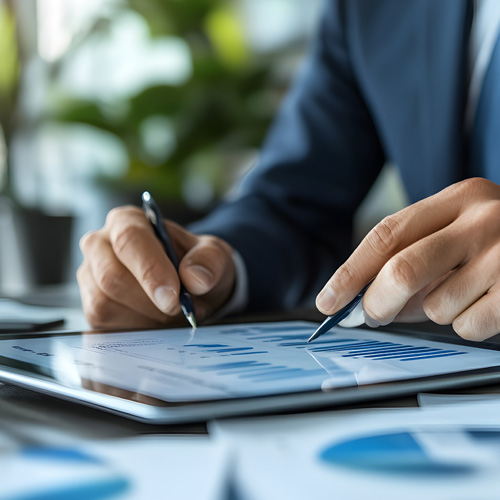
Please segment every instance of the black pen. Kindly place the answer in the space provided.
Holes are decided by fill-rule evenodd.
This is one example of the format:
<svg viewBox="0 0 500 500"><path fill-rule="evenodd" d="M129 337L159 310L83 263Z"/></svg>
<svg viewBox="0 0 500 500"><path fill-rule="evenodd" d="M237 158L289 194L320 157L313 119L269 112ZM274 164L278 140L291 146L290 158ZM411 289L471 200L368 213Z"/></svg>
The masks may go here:
<svg viewBox="0 0 500 500"><path fill-rule="evenodd" d="M354 299L336 313L326 318L323 322L319 327L308 340L308 343L316 339L328 331L335 326L336 326L350 314L363 298L365 293L371 284L373 280L364 287Z"/></svg>
<svg viewBox="0 0 500 500"><path fill-rule="evenodd" d="M142 195L143 209L153 228L155 234L160 241L168 257L178 273L179 269L179 260L175 251L170 237L163 223L163 217L156 203L149 192L145 191ZM197 327L192 299L190 295L181 282L180 287L180 304L183 312L187 320L193 328Z"/></svg>

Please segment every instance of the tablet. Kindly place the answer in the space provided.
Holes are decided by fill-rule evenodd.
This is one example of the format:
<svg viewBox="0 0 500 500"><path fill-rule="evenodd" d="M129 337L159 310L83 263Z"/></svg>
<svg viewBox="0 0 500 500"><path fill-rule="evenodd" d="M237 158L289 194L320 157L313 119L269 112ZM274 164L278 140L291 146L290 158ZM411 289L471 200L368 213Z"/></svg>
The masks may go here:
<svg viewBox="0 0 500 500"><path fill-rule="evenodd" d="M52 334L10 335L0 337L0 381L6 382L145 422L160 424L199 421L220 417L271 412L298 411L391 397L425 391L476 385L500 381L500 353L495 345L460 342L455 336L451 342L378 330L337 328L308 345L307 340L318 325L307 322L280 322L200 327L196 330L178 329L101 333L89 332Z"/></svg>

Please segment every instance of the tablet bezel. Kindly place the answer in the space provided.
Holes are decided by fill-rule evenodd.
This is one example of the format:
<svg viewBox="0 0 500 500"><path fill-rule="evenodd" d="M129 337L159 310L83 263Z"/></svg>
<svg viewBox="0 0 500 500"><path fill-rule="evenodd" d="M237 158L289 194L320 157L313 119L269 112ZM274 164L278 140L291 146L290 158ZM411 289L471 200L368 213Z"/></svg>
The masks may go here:
<svg viewBox="0 0 500 500"><path fill-rule="evenodd" d="M161 404L157 406L102 393L81 387L71 387L40 373L21 368L24 364L38 369L37 365L0 356L0 382L8 383L33 391L101 410L145 423L156 424L174 424L206 421L215 418L295 411L306 411L335 406L342 406L415 394L419 392L463 388L500 382L500 366L409 379L324 390L320 389L298 392L213 400L205 400L185 402L169 402L156 399ZM414 332L397 331L379 330L385 334L418 338L457 345L500 351L500 346L490 343L476 343L445 335ZM22 335L13 334L1 335L0 340L27 339L80 335L98 332L84 332L83 331ZM6 361L15 361L16 367L10 366Z"/></svg>

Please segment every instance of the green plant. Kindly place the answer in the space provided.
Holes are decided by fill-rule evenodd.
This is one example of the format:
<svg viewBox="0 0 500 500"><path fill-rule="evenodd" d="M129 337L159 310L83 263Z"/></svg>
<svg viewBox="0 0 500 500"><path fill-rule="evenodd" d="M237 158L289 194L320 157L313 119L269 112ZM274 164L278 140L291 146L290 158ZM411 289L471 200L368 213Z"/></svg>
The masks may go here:
<svg viewBox="0 0 500 500"><path fill-rule="evenodd" d="M182 39L187 45L191 59L192 73L186 81L178 85L152 85L129 97L107 105L95 101L67 98L59 101L55 118L63 122L83 123L112 134L119 138L126 150L129 162L127 174L119 180L100 179L104 182L112 182L114 187L125 189L136 186L154 186L156 197L182 202L182 187L188 177L197 176L210 183L214 192L219 195L225 191L228 168L232 158L239 153L259 146L275 109L275 100L269 90L270 62L254 57L245 41L240 23L230 3L220 0L129 0L126 8L134 10L148 22L151 38L169 35ZM167 154L159 157L151 153L144 136L154 125L165 125L174 135L173 146Z"/></svg>
<svg viewBox="0 0 500 500"><path fill-rule="evenodd" d="M0 65L0 143L1 149L5 150L4 158L0 158L0 177L0 188L2 192L10 193L10 173L9 146L16 130L16 116L20 77L20 53L16 29L16 22L12 2L5 0L0 2L0 61L2 61Z"/></svg>

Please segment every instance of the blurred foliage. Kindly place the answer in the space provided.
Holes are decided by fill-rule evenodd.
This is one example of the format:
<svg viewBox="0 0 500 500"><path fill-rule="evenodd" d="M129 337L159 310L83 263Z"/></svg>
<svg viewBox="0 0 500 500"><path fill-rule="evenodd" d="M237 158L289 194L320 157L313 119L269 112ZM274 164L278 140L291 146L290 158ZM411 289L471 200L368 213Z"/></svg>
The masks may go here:
<svg viewBox="0 0 500 500"><path fill-rule="evenodd" d="M182 200L182 184L193 171L207 180L218 195L225 191L230 160L240 152L245 152L260 145L275 109L275 98L269 90L271 63L261 58L254 58L245 40L240 20L233 9L233 3L221 0L128 0L126 7L140 14L147 22L152 38L168 35L181 38L188 45L192 66L191 78L179 85L153 85L128 98L125 102L114 102L111 109L100 102L77 99L66 99L60 102L57 117L61 121L83 123L111 133L121 140L128 154L129 166L127 175L118 181L113 179L114 187L125 189L136 186L153 186L157 196L172 200ZM173 148L165 158L152 158L143 144L144 125L152 118L165 117L174 135Z"/></svg>
<svg viewBox="0 0 500 500"><path fill-rule="evenodd" d="M8 145L13 134L17 98L19 88L20 66L15 17L11 2L4 1L0 3L0 115L0 131L3 135L3 139ZM0 187L3 190L8 189L8 170L0 173ZM4 164L4 169L8 166Z"/></svg>

